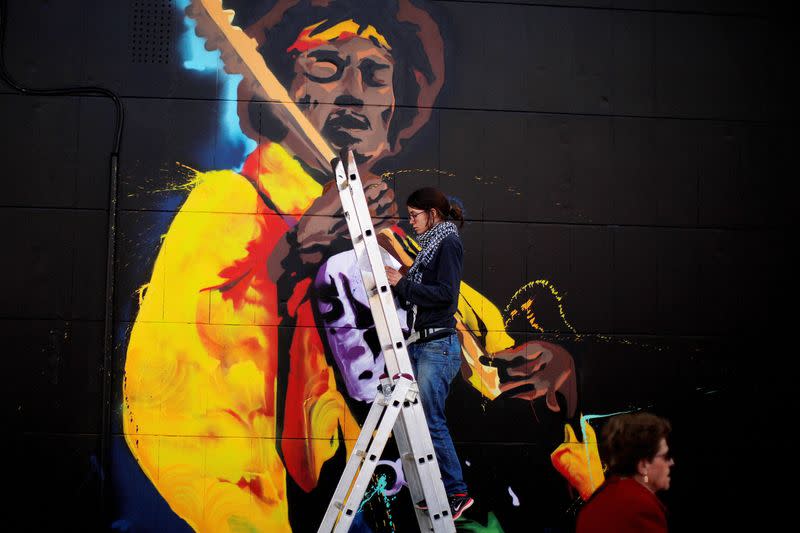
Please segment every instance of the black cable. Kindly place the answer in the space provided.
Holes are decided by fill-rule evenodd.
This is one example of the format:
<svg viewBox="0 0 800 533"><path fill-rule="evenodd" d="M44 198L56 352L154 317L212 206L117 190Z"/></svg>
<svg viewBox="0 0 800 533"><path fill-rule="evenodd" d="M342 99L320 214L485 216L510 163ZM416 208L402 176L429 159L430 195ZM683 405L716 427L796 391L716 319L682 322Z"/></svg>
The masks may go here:
<svg viewBox="0 0 800 533"><path fill-rule="evenodd" d="M51 89L36 89L23 87L15 82L6 69L5 60L5 41L7 17L7 0L0 0L0 79L17 92L28 95L49 96L101 96L110 98L116 106L116 125L114 145L112 154L119 154L124 118L123 107L119 98L114 92L106 88L90 86L80 87L70 87Z"/></svg>
<svg viewBox="0 0 800 533"><path fill-rule="evenodd" d="M48 89L36 89L24 87L15 82L6 69L5 60L5 43L7 16L7 0L0 0L0 79L15 91L24 95L39 96L98 96L110 98L114 102L116 113L116 125L113 148L110 156L108 206L108 229L105 298L102 397L102 426L100 458L101 470L99 477L100 485L100 506L105 515L106 499L105 480L109 472L111 437L111 399L113 344L114 276L116 238L116 226L118 195L118 165L124 119L124 110L119 97L109 89L91 86Z"/></svg>

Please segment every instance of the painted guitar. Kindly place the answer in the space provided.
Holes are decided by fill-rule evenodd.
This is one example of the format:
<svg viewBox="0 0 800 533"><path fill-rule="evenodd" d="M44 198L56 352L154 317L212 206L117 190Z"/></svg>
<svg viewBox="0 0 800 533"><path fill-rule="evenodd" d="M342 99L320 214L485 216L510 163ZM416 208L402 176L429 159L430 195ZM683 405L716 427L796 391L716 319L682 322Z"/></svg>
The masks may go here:
<svg viewBox="0 0 800 533"><path fill-rule="evenodd" d="M331 173L331 161L335 158L336 154L288 95L287 91L267 66L262 56L258 53L256 40L246 35L241 28L232 24L235 12L223 8L221 0L192 0L186 10L187 15L196 21L195 33L206 40L205 48L210 51L220 50L225 70L230 74L240 74L252 85L254 92L273 104L273 111L276 116L288 129L288 134L281 144L293 154L326 174Z"/></svg>

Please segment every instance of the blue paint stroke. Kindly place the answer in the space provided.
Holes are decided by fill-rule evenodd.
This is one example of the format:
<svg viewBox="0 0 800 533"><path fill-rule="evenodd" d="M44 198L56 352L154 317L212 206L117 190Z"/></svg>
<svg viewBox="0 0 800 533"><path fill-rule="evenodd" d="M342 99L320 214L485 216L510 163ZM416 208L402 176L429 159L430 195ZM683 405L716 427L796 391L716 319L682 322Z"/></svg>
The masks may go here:
<svg viewBox="0 0 800 533"><path fill-rule="evenodd" d="M105 474L96 455L92 454L90 457L90 467L91 467L90 471L97 474L101 481L105 480Z"/></svg>
<svg viewBox="0 0 800 533"><path fill-rule="evenodd" d="M124 519L120 519L115 521L111 525L111 529L114 531L127 532L132 530L132 525L130 521Z"/></svg>
<svg viewBox="0 0 800 533"><path fill-rule="evenodd" d="M197 72L199 76L214 77L218 80L219 92L218 104L220 118L215 151L218 167L235 167L234 170L240 171L246 156L256 148L257 142L243 134L239 125L237 91L238 85L242 79L242 75L233 75L225 72L219 51L209 51L205 49L205 40L195 34L196 21L183 15L184 31L178 39L178 50L185 69ZM175 0L175 4L182 16L191 0Z"/></svg>

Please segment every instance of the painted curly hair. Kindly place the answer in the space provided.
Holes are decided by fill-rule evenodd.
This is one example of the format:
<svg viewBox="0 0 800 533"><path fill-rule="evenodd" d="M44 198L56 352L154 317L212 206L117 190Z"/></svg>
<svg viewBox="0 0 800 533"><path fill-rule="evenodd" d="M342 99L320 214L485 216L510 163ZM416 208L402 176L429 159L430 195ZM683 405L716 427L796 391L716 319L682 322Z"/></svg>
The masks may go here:
<svg viewBox="0 0 800 533"><path fill-rule="evenodd" d="M245 32L259 43L259 51L280 82L286 87L292 83L296 53L287 51L303 29L314 23L325 21L314 30L315 34L351 18L363 26L371 25L390 42L395 63L393 84L398 103L403 104L396 112L389 130L389 140L392 155L399 152L403 141L412 137L430 118L433 106L444 82L445 66L444 47L439 23L431 13L432 7L421 8L419 0L372 0L368 2L357 0L280 0L266 13L259 17L252 4L229 2L237 12L236 22L245 28ZM260 131L257 112L251 104L255 97L249 83L241 83L239 87L239 113L242 130L252 138L269 137Z"/></svg>

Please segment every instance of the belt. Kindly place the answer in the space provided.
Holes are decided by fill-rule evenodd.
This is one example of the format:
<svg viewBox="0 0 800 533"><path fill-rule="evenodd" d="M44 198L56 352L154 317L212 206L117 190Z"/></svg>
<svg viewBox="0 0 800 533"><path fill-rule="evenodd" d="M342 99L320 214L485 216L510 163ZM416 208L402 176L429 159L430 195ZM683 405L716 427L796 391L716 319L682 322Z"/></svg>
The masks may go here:
<svg viewBox="0 0 800 533"><path fill-rule="evenodd" d="M438 328L424 328L421 330L416 330L411 333L406 342L410 344L417 342L425 342L445 337L455 333L453 328L442 327Z"/></svg>

